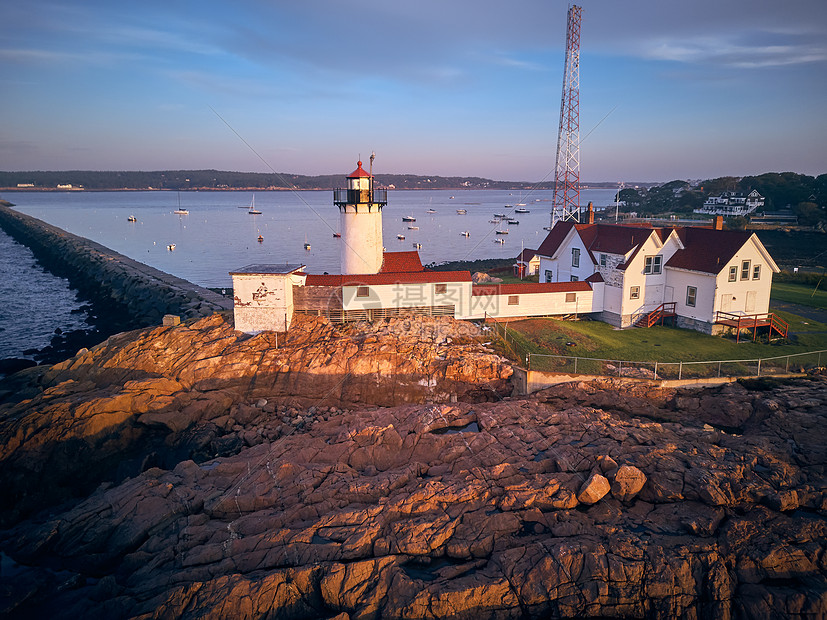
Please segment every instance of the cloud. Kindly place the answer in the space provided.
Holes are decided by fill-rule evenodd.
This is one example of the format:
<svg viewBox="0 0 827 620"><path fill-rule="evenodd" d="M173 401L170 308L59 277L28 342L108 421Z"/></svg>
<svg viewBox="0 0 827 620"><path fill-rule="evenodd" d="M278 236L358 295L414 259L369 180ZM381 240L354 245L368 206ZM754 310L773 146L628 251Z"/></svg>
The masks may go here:
<svg viewBox="0 0 827 620"><path fill-rule="evenodd" d="M695 64L709 64L742 69L771 67L813 63L827 61L827 46L819 44L794 43L786 44L744 44L722 38L706 37L702 38L653 42L644 52L645 58ZM754 41L767 41L767 36L755 36Z"/></svg>

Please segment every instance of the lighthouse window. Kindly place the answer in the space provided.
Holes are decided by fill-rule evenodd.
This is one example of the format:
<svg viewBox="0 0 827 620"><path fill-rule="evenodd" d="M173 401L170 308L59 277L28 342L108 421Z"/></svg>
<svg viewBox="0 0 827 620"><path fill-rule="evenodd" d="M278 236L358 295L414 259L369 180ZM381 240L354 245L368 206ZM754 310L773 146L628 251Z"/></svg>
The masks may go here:
<svg viewBox="0 0 827 620"><path fill-rule="evenodd" d="M358 286L356 293L356 297L369 297L370 293L370 291L369 287L365 286L360 286L359 288Z"/></svg>

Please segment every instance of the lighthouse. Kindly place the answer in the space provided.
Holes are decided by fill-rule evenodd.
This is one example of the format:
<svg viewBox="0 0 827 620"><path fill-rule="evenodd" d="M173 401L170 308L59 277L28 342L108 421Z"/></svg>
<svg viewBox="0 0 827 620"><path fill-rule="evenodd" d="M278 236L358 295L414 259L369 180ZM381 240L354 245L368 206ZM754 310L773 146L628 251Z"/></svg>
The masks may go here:
<svg viewBox="0 0 827 620"><path fill-rule="evenodd" d="M363 169L362 162L358 161L357 167L347 178L347 188L334 190L334 203L340 210L341 252L341 270L344 275L378 273L383 264L382 209L387 203L387 189L374 189L374 180L372 174ZM371 155L371 165L375 156Z"/></svg>

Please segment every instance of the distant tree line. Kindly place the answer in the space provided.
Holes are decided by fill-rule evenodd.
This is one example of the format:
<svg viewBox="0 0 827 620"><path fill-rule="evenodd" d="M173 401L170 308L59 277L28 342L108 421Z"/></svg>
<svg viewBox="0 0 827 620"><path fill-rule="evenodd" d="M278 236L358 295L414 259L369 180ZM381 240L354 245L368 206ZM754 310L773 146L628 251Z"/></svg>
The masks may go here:
<svg viewBox="0 0 827 620"><path fill-rule="evenodd" d="M621 209L626 212L636 212L642 216L680 215L692 213L694 209L700 208L708 197L717 196L727 191L749 193L754 188L765 198L764 213L789 208L798 216L800 225L815 226L827 221L827 173L816 177L789 172L779 173L767 173L756 176L736 177L728 176L705 180L694 184L681 180L676 180L646 189L636 188L623 188L616 197L625 204Z"/></svg>
<svg viewBox="0 0 827 620"><path fill-rule="evenodd" d="M210 189L331 189L344 186L344 178L350 169L339 174L310 176L287 173L259 173L206 170L167 170L163 171L54 171L0 172L0 188L17 188L19 184L33 184L35 189L57 189L58 185L70 185L88 190L148 189L171 190ZM404 174L377 174L375 178L378 186L400 189L553 189L553 180L538 184L518 181L498 181L479 177L431 176ZM613 183L592 184L592 187L614 187Z"/></svg>

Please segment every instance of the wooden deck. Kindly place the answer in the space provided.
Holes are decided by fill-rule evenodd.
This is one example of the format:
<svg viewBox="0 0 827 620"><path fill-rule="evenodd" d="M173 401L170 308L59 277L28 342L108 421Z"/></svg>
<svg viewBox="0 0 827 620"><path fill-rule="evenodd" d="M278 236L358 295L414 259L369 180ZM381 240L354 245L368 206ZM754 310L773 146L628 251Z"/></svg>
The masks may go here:
<svg viewBox="0 0 827 620"><path fill-rule="evenodd" d="M728 326L736 330L736 341L740 343L740 336L742 332L752 330L752 340L756 341L759 328L769 328L770 340L774 331L779 337L786 338L788 333L789 327L785 321L773 313L747 314L741 315L720 311L716 312L715 324Z"/></svg>

